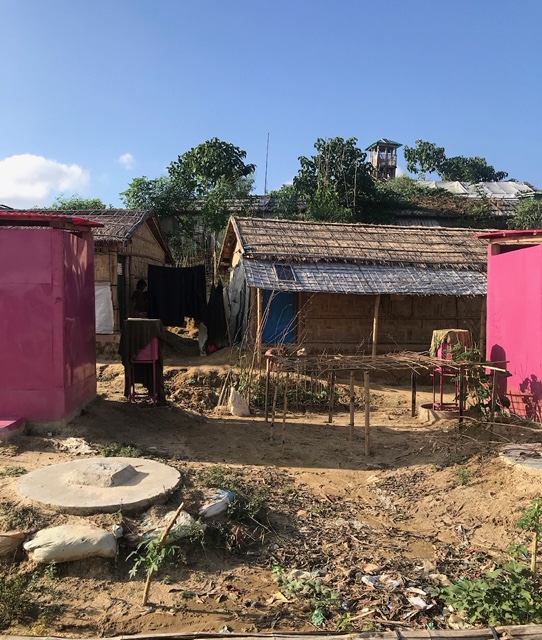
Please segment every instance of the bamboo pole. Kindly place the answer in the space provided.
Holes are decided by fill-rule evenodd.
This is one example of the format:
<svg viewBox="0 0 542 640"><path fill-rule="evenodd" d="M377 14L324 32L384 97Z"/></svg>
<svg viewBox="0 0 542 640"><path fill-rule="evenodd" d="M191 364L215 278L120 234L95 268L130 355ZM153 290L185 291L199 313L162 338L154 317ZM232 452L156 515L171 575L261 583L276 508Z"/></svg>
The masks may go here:
<svg viewBox="0 0 542 640"><path fill-rule="evenodd" d="M534 530L533 534L531 550L531 564L530 566L532 575L536 577L537 567L537 563L538 541L538 532Z"/></svg>
<svg viewBox="0 0 542 640"><path fill-rule="evenodd" d="M282 425L282 429L281 440L283 446L285 442L286 419L287 411L287 398L289 382L289 373L287 373L285 379L284 391L283 412Z"/></svg>
<svg viewBox="0 0 542 640"><path fill-rule="evenodd" d="M486 309L487 307L486 298L485 295L482 299L481 311L480 320L480 329L479 348L482 358L486 357L485 353L486 343L486 333L487 313Z"/></svg>
<svg viewBox="0 0 542 640"><path fill-rule="evenodd" d="M165 543L167 536L169 533L180 514L184 506L184 501L177 509L175 513L169 522L161 536L158 543L158 548L162 547ZM147 574L147 578L145 584L143 596L143 607L147 604L148 597L154 569L151 568Z"/></svg>
<svg viewBox="0 0 542 640"><path fill-rule="evenodd" d="M411 375L411 417L415 417L417 410L416 402L417 398L417 375L414 370Z"/></svg>
<svg viewBox="0 0 542 640"><path fill-rule="evenodd" d="M464 368L460 364L459 369L458 392L459 414L459 418L458 422L459 426L462 426L464 419L464 408L465 400L463 391L464 383Z"/></svg>
<svg viewBox="0 0 542 640"><path fill-rule="evenodd" d="M377 294L375 299L374 314L373 321L372 344L372 356L374 362L377 352L378 332L379 310L381 294Z"/></svg>
<svg viewBox="0 0 542 640"><path fill-rule="evenodd" d="M493 423L495 416L496 397L497 379L497 371L493 370L492 390L491 395L490 423Z"/></svg>
<svg viewBox="0 0 542 640"><path fill-rule="evenodd" d="M270 437L272 441L274 438L274 429L275 423L276 409L278 396L279 378L279 374L276 370L275 380L275 384L273 401L272 408L272 413L270 429Z"/></svg>
<svg viewBox="0 0 542 640"><path fill-rule="evenodd" d="M257 313L257 322L256 341L257 359L258 365L261 365L262 353L263 320L262 316L263 298L263 291L259 287L256 291Z"/></svg>
<svg viewBox="0 0 542 640"><path fill-rule="evenodd" d="M365 455L368 456L370 455L370 381L369 372L365 371L364 376L365 416Z"/></svg>
<svg viewBox="0 0 542 640"><path fill-rule="evenodd" d="M350 373L350 408L349 437L350 441L353 441L354 435L354 426L355 404L354 379L354 372L353 369Z"/></svg>
<svg viewBox="0 0 542 640"><path fill-rule="evenodd" d="M269 411L269 400L270 378L270 360L268 356L266 359L266 369L265 392L265 422L268 423Z"/></svg>
<svg viewBox="0 0 542 640"><path fill-rule="evenodd" d="M333 371L330 376L329 399L329 408L328 423L332 425L333 419L334 400L335 392L335 387L336 373Z"/></svg>

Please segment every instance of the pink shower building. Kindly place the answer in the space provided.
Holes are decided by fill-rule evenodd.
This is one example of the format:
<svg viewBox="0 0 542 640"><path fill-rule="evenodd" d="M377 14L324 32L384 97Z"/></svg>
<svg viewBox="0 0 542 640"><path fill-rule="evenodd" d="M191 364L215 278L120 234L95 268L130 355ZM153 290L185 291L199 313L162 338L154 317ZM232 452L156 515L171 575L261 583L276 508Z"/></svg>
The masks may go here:
<svg viewBox="0 0 542 640"><path fill-rule="evenodd" d="M0 210L0 424L5 427L20 418L33 423L63 423L76 414L96 393L94 270L94 254L92 227L100 224L74 216L13 212Z"/></svg>
<svg viewBox="0 0 542 640"><path fill-rule="evenodd" d="M486 354L487 360L506 368L511 375L499 377L499 391L501 396L506 396L510 402L510 410L518 415L541 422L542 414L542 230L510 230L478 235L489 240L488 255Z"/></svg>

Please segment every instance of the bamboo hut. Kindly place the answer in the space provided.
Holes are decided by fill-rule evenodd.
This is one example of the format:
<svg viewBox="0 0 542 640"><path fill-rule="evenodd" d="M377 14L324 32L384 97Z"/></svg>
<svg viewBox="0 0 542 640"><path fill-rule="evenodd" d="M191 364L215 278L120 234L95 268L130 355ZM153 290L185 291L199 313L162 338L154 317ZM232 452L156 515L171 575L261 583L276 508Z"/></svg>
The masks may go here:
<svg viewBox="0 0 542 640"><path fill-rule="evenodd" d="M130 315L132 294L139 279L147 279L148 265L173 265L174 261L155 212L148 210L105 209L104 210L67 212L63 212L98 221L103 225L95 234L95 279L97 306L97 329L98 339L109 340L114 336L118 337L124 319Z"/></svg>
<svg viewBox="0 0 542 640"><path fill-rule="evenodd" d="M285 344L304 347L312 351L382 353L394 351L423 351L429 348L433 330L452 327L469 329L475 343L483 345L485 326L486 264L487 241L475 237L472 230L461 228L319 223L298 221L232 217L229 222L220 258L220 266L230 271L229 301L231 334L239 341L243 339L259 351L268 345Z"/></svg>

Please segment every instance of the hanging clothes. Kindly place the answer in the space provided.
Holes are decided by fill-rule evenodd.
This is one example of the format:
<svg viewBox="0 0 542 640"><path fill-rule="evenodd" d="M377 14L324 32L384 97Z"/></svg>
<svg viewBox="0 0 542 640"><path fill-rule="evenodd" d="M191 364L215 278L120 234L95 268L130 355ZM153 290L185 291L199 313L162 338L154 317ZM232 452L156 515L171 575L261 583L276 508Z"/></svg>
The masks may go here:
<svg viewBox="0 0 542 640"><path fill-rule="evenodd" d="M205 265L200 265L195 267L179 268L148 265L149 317L161 319L164 326L183 326L185 317L193 318L200 321L204 316L207 303L206 296L206 288Z"/></svg>
<svg viewBox="0 0 542 640"><path fill-rule="evenodd" d="M223 286L220 282L218 285L212 285L208 303L204 317L202 321L206 326L208 335L207 340L207 345L213 345L218 349L224 348L228 343L228 331L225 312L224 301L224 293Z"/></svg>

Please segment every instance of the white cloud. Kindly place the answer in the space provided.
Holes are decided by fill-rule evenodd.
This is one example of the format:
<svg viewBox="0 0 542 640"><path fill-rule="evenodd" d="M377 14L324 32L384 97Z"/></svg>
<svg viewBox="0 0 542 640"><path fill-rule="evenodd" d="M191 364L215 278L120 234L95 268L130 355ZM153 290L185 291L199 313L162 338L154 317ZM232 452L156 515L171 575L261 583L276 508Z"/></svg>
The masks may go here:
<svg viewBox="0 0 542 640"><path fill-rule="evenodd" d="M131 169L133 167L134 163L134 158L132 154L130 153L124 153L118 158L118 162L125 168L127 169Z"/></svg>
<svg viewBox="0 0 542 640"><path fill-rule="evenodd" d="M398 165L397 164L396 171L396 177L399 177L405 175L405 171Z"/></svg>
<svg viewBox="0 0 542 640"><path fill-rule="evenodd" d="M27 208L35 206L48 206L56 196L64 192L70 192L74 193L86 186L90 180L90 174L79 166L75 164L67 165L45 157L32 154L18 154L0 160L0 203L17 208Z"/></svg>

